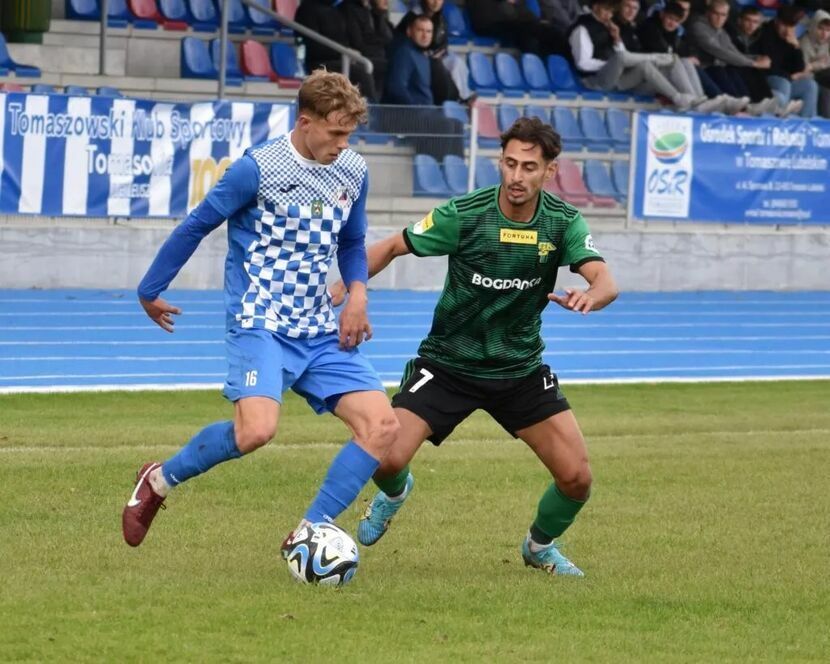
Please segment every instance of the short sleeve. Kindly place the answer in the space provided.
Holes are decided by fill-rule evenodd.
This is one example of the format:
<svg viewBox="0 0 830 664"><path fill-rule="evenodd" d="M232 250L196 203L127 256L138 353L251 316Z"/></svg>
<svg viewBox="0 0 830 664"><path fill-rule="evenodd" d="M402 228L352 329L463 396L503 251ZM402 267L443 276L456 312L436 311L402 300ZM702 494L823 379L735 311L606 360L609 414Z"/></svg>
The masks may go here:
<svg viewBox="0 0 830 664"><path fill-rule="evenodd" d="M420 221L409 226L404 231L404 239L409 249L417 256L441 256L455 253L458 246L460 222L453 199L443 205L435 208Z"/></svg>
<svg viewBox="0 0 830 664"><path fill-rule="evenodd" d="M604 260L596 248L587 223L581 213L577 213L569 224L565 234L565 247L560 259L560 265L570 265L574 273L582 264L596 260L602 261Z"/></svg>

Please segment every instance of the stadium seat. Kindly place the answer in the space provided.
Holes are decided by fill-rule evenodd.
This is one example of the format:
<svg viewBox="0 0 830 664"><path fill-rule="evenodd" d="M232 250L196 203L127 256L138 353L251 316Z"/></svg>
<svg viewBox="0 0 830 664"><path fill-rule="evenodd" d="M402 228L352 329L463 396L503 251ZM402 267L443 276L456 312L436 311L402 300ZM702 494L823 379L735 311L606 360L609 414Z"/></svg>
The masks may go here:
<svg viewBox="0 0 830 664"><path fill-rule="evenodd" d="M500 52L495 55L495 70L498 83L501 88L502 94L507 97L524 97L526 93L526 84L524 80L520 69L519 64L513 56L504 52Z"/></svg>
<svg viewBox="0 0 830 664"><path fill-rule="evenodd" d="M25 92L25 88L17 83L5 82L0 84L0 91L5 92Z"/></svg>
<svg viewBox="0 0 830 664"><path fill-rule="evenodd" d="M217 11L215 6L211 0L187 0L187 7L192 19L191 27L197 31L214 32L218 30L221 16Z"/></svg>
<svg viewBox="0 0 830 664"><path fill-rule="evenodd" d="M389 5L389 11L395 13L406 13L409 9L405 0L390 0Z"/></svg>
<svg viewBox="0 0 830 664"><path fill-rule="evenodd" d="M186 37L181 40L180 53L180 60L181 74L182 78L214 79L218 78L218 72L213 63L206 43L194 37Z"/></svg>
<svg viewBox="0 0 830 664"><path fill-rule="evenodd" d="M605 96L602 92L586 90L579 82L575 76L568 61L563 56L553 55L549 55L547 61L547 67L552 89L557 97L563 99L574 99L581 95L584 99L593 100L602 100Z"/></svg>
<svg viewBox="0 0 830 664"><path fill-rule="evenodd" d="M478 188L495 185L500 183L500 175L496 166L488 157L480 156L476 158L475 181L475 186Z"/></svg>
<svg viewBox="0 0 830 664"><path fill-rule="evenodd" d="M597 207L614 207L616 203L614 198L596 195L592 195L587 188L581 172L578 165L569 159L560 157L557 178L566 200L577 206L589 203Z"/></svg>
<svg viewBox="0 0 830 664"><path fill-rule="evenodd" d="M520 116L519 108L511 104L501 104L498 108L498 121L499 127L502 132L507 131Z"/></svg>
<svg viewBox="0 0 830 664"><path fill-rule="evenodd" d="M226 56L226 67L225 78L226 84L233 85L241 85L244 79L250 80L267 81L271 79L268 76L244 75L239 66L234 43L230 40L227 45ZM211 60L213 65L217 72L220 72L221 56L221 41L219 38L211 39L210 46Z"/></svg>
<svg viewBox="0 0 830 664"><path fill-rule="evenodd" d="M607 198L612 198L620 202L625 198L618 193L613 183L606 167L603 163L597 160L586 160L584 167L584 178L590 192L595 196Z"/></svg>
<svg viewBox="0 0 830 664"><path fill-rule="evenodd" d="M488 57L482 53L473 51L468 54L468 62L471 87L481 96L496 96L499 90L499 86L492 63Z"/></svg>
<svg viewBox="0 0 830 664"><path fill-rule="evenodd" d="M41 76L41 71L38 67L23 65L19 64L12 59L9 53L4 35L0 32L0 76L7 75L9 71L13 71L17 77L37 78Z"/></svg>
<svg viewBox="0 0 830 664"><path fill-rule="evenodd" d="M65 14L68 19L79 20L87 20L96 21L100 20L100 4L99 0L66 0L65 7ZM125 0L110 0L108 7L108 27L115 28L126 28L133 17L127 9Z"/></svg>
<svg viewBox="0 0 830 664"><path fill-rule="evenodd" d="M298 0L274 0L275 11L282 16L293 21L294 20L298 5ZM280 30L282 34L288 35L292 35L294 34L292 29L280 24Z"/></svg>
<svg viewBox="0 0 830 664"><path fill-rule="evenodd" d="M229 32L236 34L246 33L249 23L247 14L240 0L229 0L228 7L229 7L228 28ZM223 0L213 0L217 18L217 21L221 21L221 13Z"/></svg>
<svg viewBox="0 0 830 664"><path fill-rule="evenodd" d="M432 156L424 154L416 154L414 158L414 173L413 194L417 196L433 196L437 197L449 195L450 192L440 168L436 160Z"/></svg>
<svg viewBox="0 0 830 664"><path fill-rule="evenodd" d="M252 33L256 35L272 35L277 31L282 27L269 15L257 10L251 8L246 5L244 8L248 15ZM270 8L270 4L269 0L253 0L259 5Z"/></svg>
<svg viewBox="0 0 830 664"><path fill-rule="evenodd" d="M52 94L56 92L55 86L48 84L41 84L36 84L31 87L31 92L37 94Z"/></svg>
<svg viewBox="0 0 830 664"><path fill-rule="evenodd" d="M480 146L487 148L496 148L500 147L500 133L497 121L496 116L491 106L478 100L475 105L478 109L478 134L477 139Z"/></svg>
<svg viewBox="0 0 830 664"><path fill-rule="evenodd" d="M584 143L589 150L600 151L605 151L609 150L613 147L613 143L604 120L597 109L592 107L583 107L579 109L579 122L584 138Z"/></svg>
<svg viewBox="0 0 830 664"><path fill-rule="evenodd" d="M469 117L466 108L458 102L448 100L443 102L442 107L444 116L448 118L458 120L466 125L469 124Z"/></svg>
<svg viewBox="0 0 830 664"><path fill-rule="evenodd" d="M79 96L89 96L89 91L86 87L77 85L67 85L64 89L64 94L68 95Z"/></svg>
<svg viewBox="0 0 830 664"><path fill-rule="evenodd" d="M96 95L98 96L112 98L122 98L124 95L117 88L110 86L101 86L96 89Z"/></svg>
<svg viewBox="0 0 830 664"><path fill-rule="evenodd" d="M583 149L585 142L585 138L575 117L571 109L564 107L554 107L553 111L552 124L561 137L563 144L563 149L570 151Z"/></svg>
<svg viewBox="0 0 830 664"><path fill-rule="evenodd" d="M276 80L279 86L284 88L295 89L300 87L305 73L298 60L295 48L290 44L279 42L272 42L270 49L270 62L273 69L276 74Z"/></svg>
<svg viewBox="0 0 830 664"><path fill-rule="evenodd" d="M617 192L622 196L623 200L627 198L629 187L629 161L612 161L611 171L612 181Z"/></svg>
<svg viewBox="0 0 830 664"><path fill-rule="evenodd" d="M133 26L137 28L150 29L154 29L165 20L159 12L155 0L127 0L129 9L134 16Z"/></svg>
<svg viewBox="0 0 830 664"><path fill-rule="evenodd" d="M537 117L546 123L550 122L549 112L547 108L539 105L530 104L525 107L524 113L525 117Z"/></svg>
<svg viewBox="0 0 830 664"><path fill-rule="evenodd" d="M190 19L184 0L158 0L158 10L162 18L161 23L164 29L179 31L187 31Z"/></svg>
<svg viewBox="0 0 830 664"><path fill-rule="evenodd" d="M275 82L277 81L277 74L273 69L269 60L267 51L264 45L254 40L247 40L242 43L241 50L241 70L247 77L255 77L254 80L269 80Z"/></svg>
<svg viewBox="0 0 830 664"><path fill-rule="evenodd" d="M458 6L451 2L446 2L443 7L442 12L445 20L449 44L458 45L466 45L469 40L469 35L464 17L462 11Z"/></svg>
<svg viewBox="0 0 830 664"><path fill-rule="evenodd" d="M550 79L543 63L539 56L530 53L526 53L521 56L521 62L523 74L525 80L531 97L542 98L549 98L551 95L551 88Z"/></svg>
<svg viewBox="0 0 830 664"><path fill-rule="evenodd" d="M533 13L536 17L540 19L542 18L542 14L540 6L538 0L525 0L525 5L528 10Z"/></svg>
<svg viewBox="0 0 830 664"><path fill-rule="evenodd" d="M629 114L621 109L612 107L606 111L606 122L610 136L613 141L613 146L616 151L628 152L630 148L630 121Z"/></svg>
<svg viewBox="0 0 830 664"><path fill-rule="evenodd" d="M445 155L443 162L443 170L446 182L450 191L454 195L458 195L467 193L467 188L469 172L467 165L463 159L456 155Z"/></svg>

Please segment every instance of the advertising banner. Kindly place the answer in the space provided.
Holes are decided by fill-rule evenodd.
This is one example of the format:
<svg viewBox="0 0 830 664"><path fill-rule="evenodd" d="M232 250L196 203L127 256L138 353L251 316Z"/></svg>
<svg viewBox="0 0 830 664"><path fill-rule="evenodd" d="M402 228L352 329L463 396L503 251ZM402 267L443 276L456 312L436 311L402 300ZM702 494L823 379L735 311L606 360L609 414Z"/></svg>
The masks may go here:
<svg viewBox="0 0 830 664"><path fill-rule="evenodd" d="M134 99L12 93L0 95L0 213L105 217L181 217L198 204L228 166L250 146L289 131L292 105L245 102L202 102L187 104Z"/></svg>

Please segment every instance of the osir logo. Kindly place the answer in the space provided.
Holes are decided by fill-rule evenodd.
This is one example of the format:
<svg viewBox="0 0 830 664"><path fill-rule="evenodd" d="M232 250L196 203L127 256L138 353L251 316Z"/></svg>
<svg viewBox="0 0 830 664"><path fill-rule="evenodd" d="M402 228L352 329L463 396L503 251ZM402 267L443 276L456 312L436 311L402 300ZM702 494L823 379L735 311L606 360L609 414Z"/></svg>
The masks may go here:
<svg viewBox="0 0 830 664"><path fill-rule="evenodd" d="M685 133L675 131L658 136L651 142L650 149L655 158L660 162L664 164L673 164L678 162L682 159L688 148L688 140Z"/></svg>

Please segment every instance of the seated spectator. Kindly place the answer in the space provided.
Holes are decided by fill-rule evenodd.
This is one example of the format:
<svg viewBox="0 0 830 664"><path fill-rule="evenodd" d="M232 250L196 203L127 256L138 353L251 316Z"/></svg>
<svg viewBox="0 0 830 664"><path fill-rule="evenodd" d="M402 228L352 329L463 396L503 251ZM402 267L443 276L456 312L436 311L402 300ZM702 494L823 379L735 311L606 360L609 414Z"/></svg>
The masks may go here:
<svg viewBox="0 0 830 664"><path fill-rule="evenodd" d="M567 36L570 28L585 11L585 8L579 0L538 0L543 21L549 25L548 41L545 45L547 52L570 57L570 50L567 45Z"/></svg>
<svg viewBox="0 0 830 664"><path fill-rule="evenodd" d="M514 43L519 50L543 55L549 53L549 44L555 43L555 36L551 34L551 30L542 24L539 19L526 5L524 0L475 0L466 4L473 30L477 35L493 37Z"/></svg>
<svg viewBox="0 0 830 664"><path fill-rule="evenodd" d="M683 67L696 93L703 93L710 101L719 100L714 104L706 107L709 113L719 111L729 114L733 114L746 110L750 102L749 97L736 98L725 94L699 65L699 61L695 56L690 56L688 47L680 32L681 23L686 17L688 10L688 0L686 9L678 2L670 1L663 9L652 15L641 24L638 33L641 46L646 52L665 53L672 53L678 56L678 65Z"/></svg>
<svg viewBox="0 0 830 664"><path fill-rule="evenodd" d="M769 58L771 65L767 75L767 81L781 106L788 108L795 112L792 102L796 100L803 102L800 113L802 117L810 118L816 116L818 103L818 86L806 65L804 57L795 34L795 28L802 14L801 10L792 6L786 5L780 8L775 19L766 23L759 31L760 35L755 45L759 54Z"/></svg>
<svg viewBox="0 0 830 664"><path fill-rule="evenodd" d="M388 0L375 0L374 8L370 0L343 0L342 9L345 16L348 35L348 45L361 53L373 62L373 81L378 99L382 94L383 82L385 78L387 69L387 49L394 36L391 24L388 20Z"/></svg>
<svg viewBox="0 0 830 664"><path fill-rule="evenodd" d="M441 105L445 100L468 102L475 97L469 86L469 70L465 58L450 52L446 24L442 11L444 0L420 0L401 20L396 29L400 36L404 39L408 27L416 16L423 15L431 19L433 26L433 40L427 53L431 59L432 88L435 105Z"/></svg>
<svg viewBox="0 0 830 664"><path fill-rule="evenodd" d="M447 152L463 156L463 124L455 120L446 118L440 109L436 108L431 87L431 66L428 52L433 40L433 24L430 18L420 14L412 20L406 32L406 38L394 40L384 90L383 104L411 106L426 106L432 108L384 109L381 124L383 129L392 133L415 134L410 139L417 152L429 154L440 160Z"/></svg>
<svg viewBox="0 0 830 664"><path fill-rule="evenodd" d="M765 56L751 56L741 53L732 41L724 28L729 15L729 0L711 0L706 15L692 15L688 28L689 43L701 65L721 90L733 97L749 96L752 102L747 110L754 115L769 113L783 113L786 109L780 106L767 83L765 73L770 67L770 59Z"/></svg>
<svg viewBox="0 0 830 664"><path fill-rule="evenodd" d="M659 94L667 98L679 110L688 110L696 100L694 95L681 92L669 82L656 65L670 66L675 58L669 54L653 54L631 53L627 51L621 37L619 28L613 21L613 0L591 0L591 12L581 16L571 29L569 40L576 68L583 77L584 84L591 89L610 91L634 91L646 94Z"/></svg>
<svg viewBox="0 0 830 664"><path fill-rule="evenodd" d="M819 104L819 113L822 117L830 118L830 13L821 10L817 10L811 20L808 29L799 42L807 65L820 87Z"/></svg>
<svg viewBox="0 0 830 664"><path fill-rule="evenodd" d="M296 22L344 46L349 46L349 35L345 13L338 6L342 0L303 0L298 7L295 17ZM340 53L313 40L305 39L306 54L305 67L308 73L322 66L330 71L342 72L342 59ZM377 101L373 78L362 64L352 61L349 72L349 78L370 101Z"/></svg>

